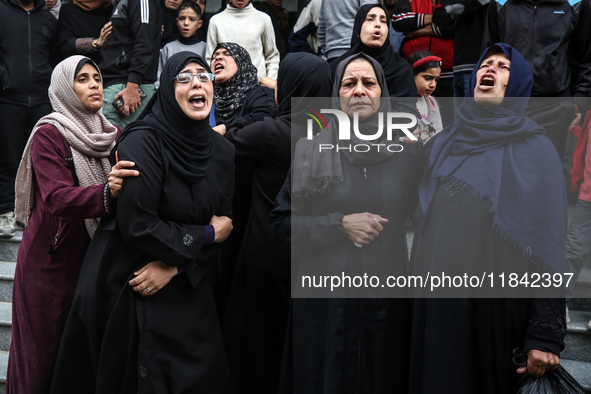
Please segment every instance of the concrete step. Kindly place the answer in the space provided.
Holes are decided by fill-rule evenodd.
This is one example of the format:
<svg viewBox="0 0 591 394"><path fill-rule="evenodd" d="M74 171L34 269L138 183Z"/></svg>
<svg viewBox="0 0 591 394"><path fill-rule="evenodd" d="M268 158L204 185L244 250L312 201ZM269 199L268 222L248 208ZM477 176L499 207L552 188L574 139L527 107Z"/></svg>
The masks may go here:
<svg viewBox="0 0 591 394"><path fill-rule="evenodd" d="M578 311L574 310L569 310L569 314L571 321L567 325L568 334L565 339L565 350L562 352L561 357L571 360L591 363L591 331L588 327L588 324L591 319L591 312Z"/></svg>
<svg viewBox="0 0 591 394"><path fill-rule="evenodd" d="M584 389L585 393L591 393L591 363L576 361L565 359L561 359L560 362L563 367L567 370Z"/></svg>
<svg viewBox="0 0 591 394"><path fill-rule="evenodd" d="M591 311L591 268L584 267L581 271L581 273L577 281L576 286L574 290L574 297L569 304L569 308L574 310L578 310Z"/></svg>
<svg viewBox="0 0 591 394"><path fill-rule="evenodd" d="M12 293L16 263L12 262L6 262L0 261L0 302L12 302Z"/></svg>
<svg viewBox="0 0 591 394"><path fill-rule="evenodd" d="M8 351L10 347L11 339L12 313L12 304L7 302L0 302L0 351Z"/></svg>
<svg viewBox="0 0 591 394"><path fill-rule="evenodd" d="M0 261L15 262L17 261L17 255L19 246L22 239L22 231L17 231L15 236L11 238L4 239L0 239Z"/></svg>
<svg viewBox="0 0 591 394"><path fill-rule="evenodd" d="M6 390L5 386L6 384L7 367L8 363L8 355L9 355L8 351L0 351L0 394L5 394Z"/></svg>

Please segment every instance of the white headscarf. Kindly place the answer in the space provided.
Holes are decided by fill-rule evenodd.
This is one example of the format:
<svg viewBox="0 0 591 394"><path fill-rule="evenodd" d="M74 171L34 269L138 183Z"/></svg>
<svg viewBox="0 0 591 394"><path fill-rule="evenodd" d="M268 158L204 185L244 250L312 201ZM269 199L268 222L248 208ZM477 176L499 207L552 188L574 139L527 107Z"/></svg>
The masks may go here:
<svg viewBox="0 0 591 394"><path fill-rule="evenodd" d="M76 55L68 58L57 65L52 74L49 90L49 98L54 112L40 119L35 126L26 145L17 174L15 189L16 193L15 211L16 219L26 225L32 209L33 197L32 181L34 172L31 159L31 149L36 131L43 125L48 124L52 125L58 129L71 148L75 170L80 186L84 187L100 184L107 181L111 166L108 157L115 144L118 129L106 119L101 110L95 112L87 109L78 98L73 89L76 69L81 60L85 59L98 70L97 66L89 59L83 56ZM84 221L91 237L97 228L99 219L89 218Z"/></svg>
<svg viewBox="0 0 591 394"><path fill-rule="evenodd" d="M56 19L59 19L59 15L61 7L61 0L56 0L54 6L48 9Z"/></svg>

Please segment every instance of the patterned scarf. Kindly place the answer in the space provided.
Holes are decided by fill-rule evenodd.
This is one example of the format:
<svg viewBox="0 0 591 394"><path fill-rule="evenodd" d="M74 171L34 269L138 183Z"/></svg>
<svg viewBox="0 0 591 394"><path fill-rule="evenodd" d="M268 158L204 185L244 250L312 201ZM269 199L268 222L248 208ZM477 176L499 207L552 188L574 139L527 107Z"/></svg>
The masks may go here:
<svg viewBox="0 0 591 394"><path fill-rule="evenodd" d="M241 108L246 98L248 92L258 85L257 70L253 64L247 51L239 45L234 43L219 43L215 48L214 53L221 47L226 49L232 56L238 68L237 72L227 81L223 83L214 83L214 103L216 116L224 120L230 119L237 109Z"/></svg>
<svg viewBox="0 0 591 394"><path fill-rule="evenodd" d="M73 91L73 87L77 66L83 60L91 64L98 70L97 66L89 59L83 56L76 55L68 58L57 65L53 72L49 89L49 97L54 112L40 119L35 126L26 145L17 174L15 189L16 193L15 211L16 219L26 225L32 209L32 204L34 200L32 183L34 172L31 157L31 149L36 131L43 125L48 124L52 125L58 129L71 148L76 174L81 188L106 182L111 166L108 157L115 144L115 139L117 135L117 128L104 117L101 110L94 112L86 109ZM84 219L88 233L92 237L98 225L99 218Z"/></svg>

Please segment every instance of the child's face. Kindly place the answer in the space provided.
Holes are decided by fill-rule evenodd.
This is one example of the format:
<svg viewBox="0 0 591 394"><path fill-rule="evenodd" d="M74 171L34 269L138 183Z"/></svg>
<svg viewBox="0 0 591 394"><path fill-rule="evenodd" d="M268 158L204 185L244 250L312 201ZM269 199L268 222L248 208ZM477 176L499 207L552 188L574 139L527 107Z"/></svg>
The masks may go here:
<svg viewBox="0 0 591 394"><path fill-rule="evenodd" d="M249 2L249 0L231 0L232 7L233 6L237 8L243 8L247 6Z"/></svg>
<svg viewBox="0 0 591 394"><path fill-rule="evenodd" d="M201 26L202 22L193 9L188 8L181 11L178 16L176 21L180 33L183 38L188 38L192 37Z"/></svg>
<svg viewBox="0 0 591 394"><path fill-rule="evenodd" d="M435 89L441 72L441 68L437 67L438 68L429 68L419 74L415 75L415 80L417 91L419 97L424 96L431 96Z"/></svg>

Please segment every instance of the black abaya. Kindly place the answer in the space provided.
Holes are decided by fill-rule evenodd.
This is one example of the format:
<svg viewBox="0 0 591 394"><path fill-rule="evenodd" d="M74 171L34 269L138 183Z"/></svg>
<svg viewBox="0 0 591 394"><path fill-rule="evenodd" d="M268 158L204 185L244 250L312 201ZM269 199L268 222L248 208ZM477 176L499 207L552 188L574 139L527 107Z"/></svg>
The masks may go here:
<svg viewBox="0 0 591 394"><path fill-rule="evenodd" d="M410 393L470 394L475 393L514 393L519 376L516 372L517 366L512 364L513 349L518 348L525 350L536 349L557 354L564 348L564 299L489 298L475 299L466 298L448 299L414 299L411 351ZM471 268L481 272L507 273L511 272L522 273L527 271L529 264L526 256L520 252L493 230L493 215L487 209L488 200L472 196L461 188L449 182L439 186L423 229L417 237L413 246L412 270L416 273L429 271L433 274L444 272L451 274L450 270L466 271Z"/></svg>
<svg viewBox="0 0 591 394"><path fill-rule="evenodd" d="M215 246L203 246L206 225L213 215L228 215L231 209L233 149L221 136L214 137L214 147L206 176L194 184L189 184L172 169L168 160L162 153L160 141L153 132L137 130L127 136L124 144L117 146L121 160L133 160L141 176L126 179L117 207L117 217L102 222L88 251L80 276L74 301L60 348L52 388L52 393L130 393L139 391L143 393L192 393L196 392L221 393L229 391L227 367L212 294L205 274L216 258ZM148 262L160 259L173 266L184 266L185 272L174 277L159 293L143 298L128 285L134 271Z"/></svg>
<svg viewBox="0 0 591 394"><path fill-rule="evenodd" d="M288 244L275 241L272 236L269 213L273 208L273 202L285 179L290 163L291 123L286 119L266 119L242 129L230 129L225 137L236 146L237 163L243 161L252 165L252 201L245 233L239 255L223 324L224 336L233 377L234 391L238 393L256 392L261 393L275 393L284 343L289 303L290 248Z"/></svg>
<svg viewBox="0 0 591 394"><path fill-rule="evenodd" d="M296 287L301 274L316 274L316 267L327 268L321 273L342 271L351 276L361 273L403 275L407 274L407 255L404 218L413 211L419 174L418 153L414 148L404 144L404 150L381 162L366 166L354 165L342 154L343 182L335 183L330 192L322 196L292 200L289 179L279 194L273 216L286 218L291 215L291 229L292 253L299 257L292 269ZM383 299L295 298L292 305L292 316L282 377L281 392L301 394L327 393L380 393L407 392L410 336L409 300L401 298ZM357 212L370 212L389 219L380 235L368 246L357 248L344 232L342 222L343 216Z"/></svg>
<svg viewBox="0 0 591 394"><path fill-rule="evenodd" d="M290 166L292 141L304 135L305 128L299 126L301 119L296 112L302 104L292 107L292 98L327 96L331 86L330 71L325 61L310 54L300 54L288 55L280 66L278 80L278 92L280 115L277 119L268 118L240 129L230 128L225 137L236 147L236 166L251 171L249 178L252 182L248 189L253 191L249 196L248 217L244 239L241 246L223 325L224 336L234 385L235 393L276 393L277 389L286 332L290 295L290 245L273 239L269 214L273 208L275 199L284 182Z"/></svg>

